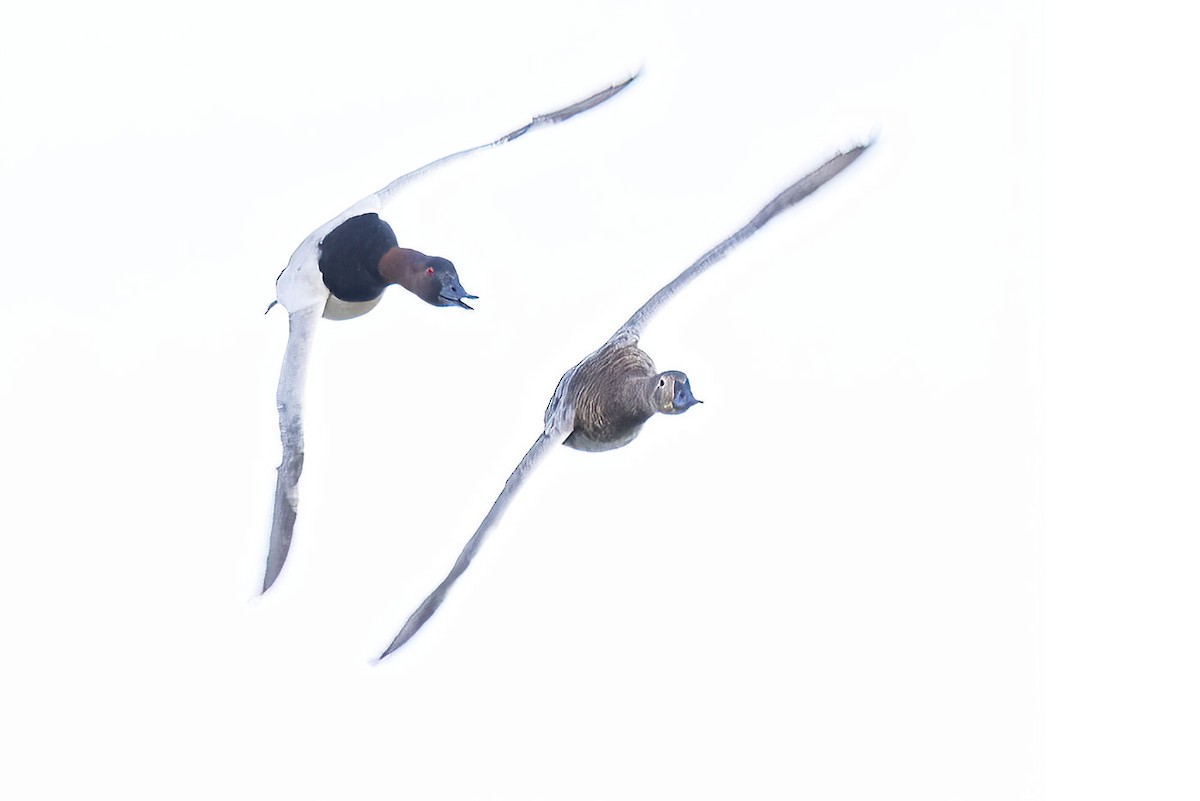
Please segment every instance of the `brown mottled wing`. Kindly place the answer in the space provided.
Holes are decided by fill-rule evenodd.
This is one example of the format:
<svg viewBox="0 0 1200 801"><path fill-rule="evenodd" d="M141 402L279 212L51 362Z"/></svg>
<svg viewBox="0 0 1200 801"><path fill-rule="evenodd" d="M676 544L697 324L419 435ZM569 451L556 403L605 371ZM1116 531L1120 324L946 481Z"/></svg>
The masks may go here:
<svg viewBox="0 0 1200 801"><path fill-rule="evenodd" d="M312 339L321 311L320 305L293 311L289 316L289 334L277 388L277 400L282 448L282 461L278 467L273 516L266 567L262 591L266 592L276 580L288 555L296 519L298 500L298 484L304 461L304 448L302 418L302 402Z"/></svg>
<svg viewBox="0 0 1200 801"><path fill-rule="evenodd" d="M812 194L856 160L873 143L869 142L838 154L787 188L767 204L743 227L710 250L673 280L657 292L617 331L609 341L625 340L638 341L647 323L669 300L685 286L721 259L735 247L749 238L776 215Z"/></svg>
<svg viewBox="0 0 1200 801"><path fill-rule="evenodd" d="M449 590L468 567L489 532L499 521L528 476L553 448L561 444L570 433L574 423L573 409L556 389L555 399L550 403L554 410L548 413L545 430L528 451L506 481L504 487L473 535L463 549L449 573L408 618L400 631L379 658L383 659L401 647L424 625L440 606ZM570 370L560 383L560 389L569 383Z"/></svg>

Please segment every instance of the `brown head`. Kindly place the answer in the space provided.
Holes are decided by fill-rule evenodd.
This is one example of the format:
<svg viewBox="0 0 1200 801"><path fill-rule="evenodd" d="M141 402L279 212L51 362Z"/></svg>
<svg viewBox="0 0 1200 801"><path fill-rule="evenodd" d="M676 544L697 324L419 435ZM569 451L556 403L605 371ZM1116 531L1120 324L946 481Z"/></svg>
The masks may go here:
<svg viewBox="0 0 1200 801"><path fill-rule="evenodd" d="M389 283L400 285L426 302L436 306L457 306L467 309L472 309L464 300L478 298L463 289L453 263L444 258L427 255L415 250L393 247L381 257L378 268L381 277Z"/></svg>

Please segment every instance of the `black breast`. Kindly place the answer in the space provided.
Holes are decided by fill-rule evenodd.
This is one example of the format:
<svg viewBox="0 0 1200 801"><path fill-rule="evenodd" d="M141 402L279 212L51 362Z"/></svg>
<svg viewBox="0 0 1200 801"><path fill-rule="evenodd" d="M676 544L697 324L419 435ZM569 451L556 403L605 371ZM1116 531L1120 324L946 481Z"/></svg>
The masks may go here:
<svg viewBox="0 0 1200 801"><path fill-rule="evenodd" d="M349 218L326 235L319 245L319 266L325 284L337 298L351 302L362 302L376 299L388 285L378 273L378 262L387 251L398 244L392 228L374 212Z"/></svg>

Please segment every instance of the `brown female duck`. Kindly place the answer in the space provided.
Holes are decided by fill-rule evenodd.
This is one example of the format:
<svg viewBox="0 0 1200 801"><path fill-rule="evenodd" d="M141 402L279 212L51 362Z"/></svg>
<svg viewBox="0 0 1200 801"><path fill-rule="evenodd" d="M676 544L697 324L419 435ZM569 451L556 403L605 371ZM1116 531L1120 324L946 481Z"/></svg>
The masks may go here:
<svg viewBox="0 0 1200 801"><path fill-rule="evenodd" d="M555 445L562 444L584 451L604 451L624 446L636 437L644 423L657 413L679 415L697 403L686 375L677 371L656 372L651 358L637 346L645 325L676 293L778 214L807 197L855 161L871 143L840 153L783 191L734 234L721 242L651 297L606 343L563 374L545 411L544 430L505 483L504 487L447 576L411 615L380 658L384 658L406 643L437 610L453 583L466 570L490 529L496 525L525 479Z"/></svg>
<svg viewBox="0 0 1200 801"><path fill-rule="evenodd" d="M559 123L605 102L634 81L635 75L572 105L534 118L528 123L491 142L442 157L400 177L350 207L309 234L292 255L276 282L277 298L268 309L279 303L289 312L289 335L279 378L277 397L283 455L278 471L272 525L262 592L270 588L280 573L289 551L296 519L298 496L297 488L303 464L302 400L312 338L319 318L342 320L360 316L376 306L388 286L397 284L431 305L470 308L464 301L475 297L464 290L452 262L399 246L392 228L377 215L405 184L459 158L515 140L534 129Z"/></svg>

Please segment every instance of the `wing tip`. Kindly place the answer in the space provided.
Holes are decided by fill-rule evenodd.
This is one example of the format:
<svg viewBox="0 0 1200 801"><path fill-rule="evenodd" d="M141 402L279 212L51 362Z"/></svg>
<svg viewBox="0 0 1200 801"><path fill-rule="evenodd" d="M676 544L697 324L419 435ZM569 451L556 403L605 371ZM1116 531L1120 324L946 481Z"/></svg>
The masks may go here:
<svg viewBox="0 0 1200 801"><path fill-rule="evenodd" d="M376 663L382 662L397 651L414 636L437 609L443 603L439 601L430 608L430 598L426 598L404 624L400 631L379 657Z"/></svg>
<svg viewBox="0 0 1200 801"><path fill-rule="evenodd" d="M606 102L632 84L643 73L643 67L639 67L633 74L623 80L594 93L584 99L550 113L538 116L528 125L510 135L509 139L522 135L533 127L543 125L554 125L570 119Z"/></svg>
<svg viewBox="0 0 1200 801"><path fill-rule="evenodd" d="M636 80L641 77L645 70L645 65L641 63L631 75L619 83L613 84L612 88L613 94L615 94L623 90Z"/></svg>
<svg viewBox="0 0 1200 801"><path fill-rule="evenodd" d="M268 563L263 580L261 592L259 593L260 597L268 592L273 586L281 572L282 567L282 563L276 565L268 561Z"/></svg>
<svg viewBox="0 0 1200 801"><path fill-rule="evenodd" d="M838 164L838 172L847 167L855 161L867 151L874 146L878 138L877 132L873 132L870 136L839 152L825 162L826 165Z"/></svg>
<svg viewBox="0 0 1200 801"><path fill-rule="evenodd" d="M386 648L378 657L373 660L373 664L379 664L404 644L403 642L394 642Z"/></svg>

